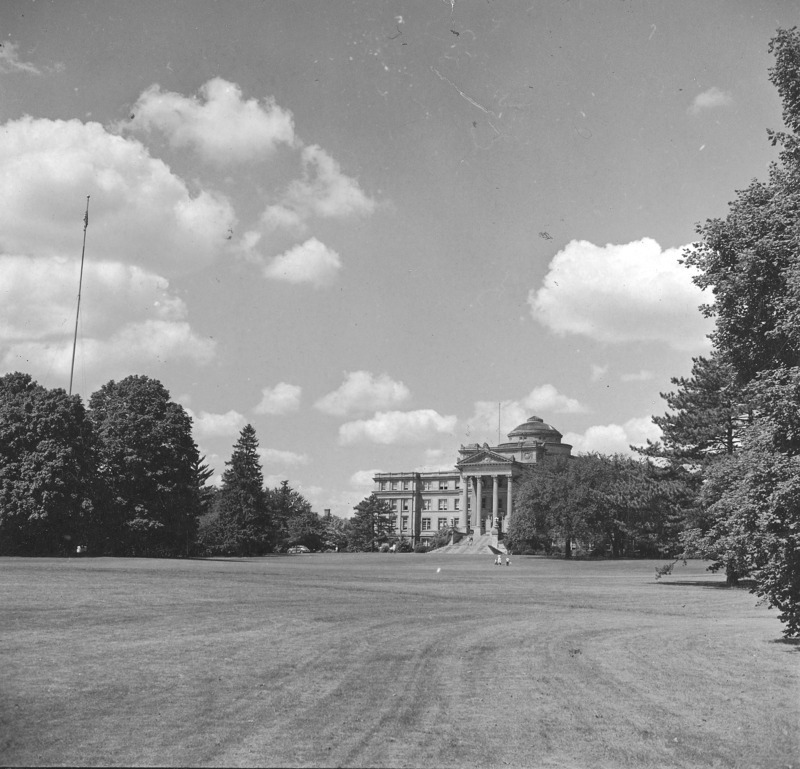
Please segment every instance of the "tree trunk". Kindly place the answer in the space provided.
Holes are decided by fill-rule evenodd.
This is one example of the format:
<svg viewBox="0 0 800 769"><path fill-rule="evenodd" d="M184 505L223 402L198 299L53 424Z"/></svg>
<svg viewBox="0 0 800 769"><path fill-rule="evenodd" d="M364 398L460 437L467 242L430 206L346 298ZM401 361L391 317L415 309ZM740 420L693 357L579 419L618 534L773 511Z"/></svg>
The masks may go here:
<svg viewBox="0 0 800 769"><path fill-rule="evenodd" d="M565 542L565 549L564 558L572 558L572 551L571 544L572 542L571 537L567 536Z"/></svg>

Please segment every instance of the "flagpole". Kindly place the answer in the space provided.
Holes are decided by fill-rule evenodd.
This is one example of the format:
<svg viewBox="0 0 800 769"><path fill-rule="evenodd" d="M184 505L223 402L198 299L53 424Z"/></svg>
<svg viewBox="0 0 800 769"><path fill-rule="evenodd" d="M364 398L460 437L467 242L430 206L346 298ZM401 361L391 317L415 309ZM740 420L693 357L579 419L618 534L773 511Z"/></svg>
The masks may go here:
<svg viewBox="0 0 800 769"><path fill-rule="evenodd" d="M87 196L86 210L84 220L83 245L82 249L80 273L75 326L73 344L70 376L69 391L70 396L72 393L74 367L80 309L83 271L84 265L86 238L86 233L88 226L88 218L89 202L90 196Z"/></svg>

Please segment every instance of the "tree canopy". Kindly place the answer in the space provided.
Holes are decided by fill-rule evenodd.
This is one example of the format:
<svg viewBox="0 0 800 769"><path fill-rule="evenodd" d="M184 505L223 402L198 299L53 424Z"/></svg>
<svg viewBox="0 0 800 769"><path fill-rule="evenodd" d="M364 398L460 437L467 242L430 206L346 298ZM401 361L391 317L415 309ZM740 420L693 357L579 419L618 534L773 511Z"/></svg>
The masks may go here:
<svg viewBox="0 0 800 769"><path fill-rule="evenodd" d="M73 551L83 538L86 519L92 508L94 460L91 426L79 397L69 395L62 389L49 390L36 383L29 375L17 372L0 377L0 553L22 555L52 554Z"/></svg>

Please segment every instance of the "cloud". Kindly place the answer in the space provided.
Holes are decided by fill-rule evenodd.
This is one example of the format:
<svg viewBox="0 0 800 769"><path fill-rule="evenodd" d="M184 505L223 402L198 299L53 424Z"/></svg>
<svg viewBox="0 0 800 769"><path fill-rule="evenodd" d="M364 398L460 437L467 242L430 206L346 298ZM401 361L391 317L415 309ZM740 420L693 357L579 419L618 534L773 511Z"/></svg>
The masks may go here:
<svg viewBox="0 0 800 769"><path fill-rule="evenodd" d="M731 104L733 100L731 94L714 86L696 95L691 105L688 109L689 114L697 115L704 110L727 106Z"/></svg>
<svg viewBox="0 0 800 769"><path fill-rule="evenodd" d="M596 364L592 364L591 369L590 382L596 382L603 378L607 375L609 368L608 364L601 366Z"/></svg>
<svg viewBox="0 0 800 769"><path fill-rule="evenodd" d="M233 409L223 414L211 413L203 411L196 415L189 407L184 406L189 413L193 420L194 430L197 436L202 437L237 436L246 423L245 417Z"/></svg>
<svg viewBox="0 0 800 769"><path fill-rule="evenodd" d="M318 410L331 415L342 416L357 412L368 412L388 409L400 405L410 397L410 391L404 383L393 380L386 374L376 376L369 371L360 370L347 373L345 380L340 387L319 399L314 405Z"/></svg>
<svg viewBox="0 0 800 769"><path fill-rule="evenodd" d="M217 77L201 85L199 98L189 97L173 92L163 92L158 84L152 85L142 93L133 108L131 118L120 125L120 130L142 131L149 132L157 130L163 133L173 147L188 147L197 151L206 161L221 165L229 163L251 163L269 156L279 144L295 145L294 123L291 112L280 107L270 97L260 103L255 99L243 99L241 90L238 85Z"/></svg>
<svg viewBox="0 0 800 769"><path fill-rule="evenodd" d="M638 372L634 373L623 374L619 377L621 381L625 382L648 381L654 379L654 373L651 371L642 369Z"/></svg>
<svg viewBox="0 0 800 769"><path fill-rule="evenodd" d="M208 265L226 246L229 232L237 223L232 207L225 197L205 189L192 196L185 183L160 160L152 158L141 142L109 134L99 123L26 118L5 122L0 132L0 248L5 252L41 256L75 256L80 255L86 194L91 194L86 250L92 259L135 264L168 276Z"/></svg>
<svg viewBox="0 0 800 769"><path fill-rule="evenodd" d="M302 177L291 182L279 202L267 206L261 216L261 225L268 231L283 229L300 232L305 230L308 220L313 216L324 218L343 218L359 215L366 216L372 214L377 206L376 202L362 191L357 181L343 173L339 163L318 145L309 145L302 150L301 159L303 168Z"/></svg>
<svg viewBox="0 0 800 769"><path fill-rule="evenodd" d="M492 440L496 440L498 428L498 416L500 420L501 442L510 431L533 415L541 416L553 413L585 413L588 409L575 399L561 394L550 383L535 388L526 396L518 400L490 401L475 401L473 414L466 423L466 434L471 442L487 440L490 435Z"/></svg>
<svg viewBox="0 0 800 769"><path fill-rule="evenodd" d="M709 343L706 337L713 327L712 321L702 316L697 307L708 300L700 289L692 283L690 271L679 263L683 248L662 250L656 241L645 238L628 244L599 246L586 241L571 241L552 260L541 288L530 291L528 300L532 316L543 325L558 334L580 334L600 342L617 343L641 341L663 343L681 352L698 352L708 350Z"/></svg>
<svg viewBox="0 0 800 769"><path fill-rule="evenodd" d="M356 180L342 173L340 164L318 145L310 145L303 149L301 157L303 165L303 177L290 183L285 199L287 207L303 213L312 213L325 218L336 218L354 215L369 215L375 210L376 203L361 190Z"/></svg>
<svg viewBox="0 0 800 769"><path fill-rule="evenodd" d="M295 411L299 408L302 390L300 386L292 385L284 382L280 382L272 388L268 387L262 389L262 398L260 402L254 409L254 413L261 414L280 415Z"/></svg>
<svg viewBox="0 0 800 769"><path fill-rule="evenodd" d="M385 445L425 443L440 434L453 434L457 420L455 416L443 416L434 410L425 409L407 412L396 411L378 412L370 420L359 420L346 423L339 427L339 441L341 445L350 445L360 443L373 443Z"/></svg>
<svg viewBox="0 0 800 769"><path fill-rule="evenodd" d="M383 470L375 468L377 469L365 470L361 470L354 473L349 480L350 486L359 489L370 491L374 488L374 476L378 473L384 472Z"/></svg>
<svg viewBox="0 0 800 769"><path fill-rule="evenodd" d="M135 266L107 261L93 261L85 266L76 364L87 376L111 378L113 372L131 373L128 366L147 366L173 359L189 360L201 364L209 363L215 352L215 342L196 336L186 320L187 309L183 301L172 293L167 279ZM70 369L79 273L79 260L53 256L38 257L0 254L0 341L7 345L0 355L3 367L36 369L65 377Z"/></svg>
<svg viewBox="0 0 800 769"><path fill-rule="evenodd" d="M7 42L0 42L0 74L23 73L37 75L41 75L42 71L32 63L23 61L19 57L19 47L17 43Z"/></svg>
<svg viewBox="0 0 800 769"><path fill-rule="evenodd" d="M79 338L76 359L76 368L95 380L102 377L105 381L129 374L132 369L177 360L187 360L200 364L207 364L214 356L216 347L214 341L197 337L186 322L148 321L127 324L106 339ZM11 344L0 360L0 364L6 370L40 370L66 378L71 366L71 338L59 341L25 341Z"/></svg>
<svg viewBox="0 0 800 769"><path fill-rule="evenodd" d="M566 433L563 437L563 442L572 445L574 454L581 453L598 452L608 454L619 453L629 455L636 455L630 449L630 445L643 446L647 440L656 441L661 438L661 431L652 421L650 416L638 418L632 418L622 424L611 424L590 426L583 434L573 433Z"/></svg>
<svg viewBox="0 0 800 769"><path fill-rule="evenodd" d="M299 454L291 451L267 448L259 448L258 453L261 460L264 464L269 465L289 466L307 464L309 460L308 454Z"/></svg>
<svg viewBox="0 0 800 769"><path fill-rule="evenodd" d="M341 268L341 261L338 253L326 246L317 239L313 237L303 243L295 246L284 253L274 258L263 269L264 276L270 279L283 281L291 283L311 283L318 288L330 283Z"/></svg>

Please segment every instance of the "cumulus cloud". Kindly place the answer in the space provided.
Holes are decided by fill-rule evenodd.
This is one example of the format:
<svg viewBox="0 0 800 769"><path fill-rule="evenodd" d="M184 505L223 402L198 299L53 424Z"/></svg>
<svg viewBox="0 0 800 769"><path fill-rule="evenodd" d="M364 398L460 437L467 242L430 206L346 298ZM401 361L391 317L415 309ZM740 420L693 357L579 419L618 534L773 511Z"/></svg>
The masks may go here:
<svg viewBox="0 0 800 769"><path fill-rule="evenodd" d="M547 422L546 415L553 413L584 413L588 409L577 400L559 393L553 385L547 384L535 388L526 396L521 399L498 401L475 401L473 414L466 422L466 433L471 441L488 440L488 435L494 440L497 436L499 416L500 424L501 440L505 440L506 434L533 415L541 416Z"/></svg>
<svg viewBox="0 0 800 769"><path fill-rule="evenodd" d="M630 450L630 445L641 446L646 444L647 440L656 441L661 439L661 431L652 421L650 416L638 418L632 418L621 424L613 424L591 426L583 433L566 433L563 437L563 442L573 445L573 453L581 453L598 452L608 454L619 453L629 455L636 454Z"/></svg>
<svg viewBox="0 0 800 769"><path fill-rule="evenodd" d="M279 144L293 145L295 141L294 124L291 112L280 107L270 97L260 102L255 99L244 99L238 85L217 77L208 81L200 88L199 97L187 97L174 92L165 92L155 83L142 93L132 109L132 117L120 125L120 130L147 131L157 130L164 134L173 147L189 147L198 152L205 160L217 164L252 162L269 156Z"/></svg>
<svg viewBox="0 0 800 769"><path fill-rule="evenodd" d="M236 221L232 207L226 197L205 189L192 196L184 182L161 161L151 157L141 142L108 133L100 124L26 117L5 123L0 131L0 197L4 203L0 208L0 248L8 253L48 256L80 254L86 191L92 194L87 235L93 258L135 264L168 275L207 265L221 252Z"/></svg>
<svg viewBox="0 0 800 769"><path fill-rule="evenodd" d="M139 323L129 323L107 338L81 338L77 347L76 367L96 381L101 374L106 380L129 374L132 369L177 360L186 360L200 364L208 364L215 354L215 342L198 337L185 322L150 320ZM72 340L66 337L59 341L26 341L11 344L0 359L5 370L39 370L66 377L71 365Z"/></svg>
<svg viewBox="0 0 800 769"><path fill-rule="evenodd" d="M234 409L222 414L203 411L195 413L185 405L184 407L192 418L195 432L198 437L206 437L233 436L238 435L246 423L245 417Z"/></svg>
<svg viewBox="0 0 800 769"><path fill-rule="evenodd" d="M373 469L369 470L361 470L356 472L350 477L349 482L351 486L357 489L370 490L374 487L374 483L373 479L376 474L384 471L380 469Z"/></svg>
<svg viewBox="0 0 800 769"><path fill-rule="evenodd" d="M683 248L662 250L656 241L645 238L628 244L599 246L586 241L572 241L553 257L541 288L530 291L528 299L532 315L537 321L558 334L580 334L601 342L620 343L637 341L660 342L682 352L700 352L708 349L709 343L706 337L713 327L712 321L702 316L697 307L709 299L691 282L691 272L679 263Z"/></svg>
<svg viewBox="0 0 800 769"><path fill-rule="evenodd" d="M361 190L356 180L344 174L341 169L340 164L318 145L310 145L303 149L301 158L303 165L303 178L291 182L285 197L294 209L301 211L308 210L324 218L343 217L359 214L371 214L377 204Z"/></svg>
<svg viewBox="0 0 800 769"><path fill-rule="evenodd" d="M733 100L731 94L714 86L696 95L688 111L694 115L698 114L704 110L727 106L731 104Z"/></svg>
<svg viewBox="0 0 800 769"><path fill-rule="evenodd" d="M183 301L172 293L165 278L132 265L95 260L84 269L83 295L92 299L82 303L77 363L90 376L99 371L110 372L127 366L144 366L177 359L207 364L215 354L215 342L194 334L186 319L187 309ZM64 377L70 370L79 262L56 256L36 257L0 254L0 341L8 344L0 356L4 367L48 371Z"/></svg>
<svg viewBox="0 0 800 769"><path fill-rule="evenodd" d="M258 448L258 454L263 464L268 465L272 465L289 466L307 464L309 460L308 455L296 453L291 451L268 448Z"/></svg>
<svg viewBox="0 0 800 769"><path fill-rule="evenodd" d="M326 246L316 238L313 237L303 243L295 246L270 261L263 269L264 276L270 279L283 281L296 284L303 283L310 283L319 288L330 283L341 268L341 261L338 253Z"/></svg>
<svg viewBox="0 0 800 769"><path fill-rule="evenodd" d="M295 411L299 408L302 391L302 387L281 382L271 388L267 387L262 389L262 399L254 409L255 413L260 414L281 415Z"/></svg>
<svg viewBox="0 0 800 769"><path fill-rule="evenodd" d="M345 380L339 388L322 397L314 404L317 409L325 413L337 416L344 416L352 413L384 410L400 405L410 397L410 391L404 383L393 380L386 374L375 375L368 371L360 370L347 373Z"/></svg>
<svg viewBox="0 0 800 769"><path fill-rule="evenodd" d="M360 443L373 443L385 445L396 444L411 444L427 442L439 434L453 434L457 420L455 416L444 416L432 409L424 409L408 412L394 411L378 412L371 419L348 422L339 427L339 442L343 445L350 445Z"/></svg>

